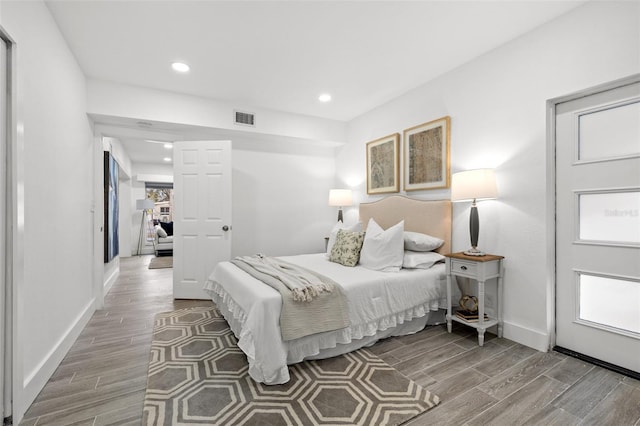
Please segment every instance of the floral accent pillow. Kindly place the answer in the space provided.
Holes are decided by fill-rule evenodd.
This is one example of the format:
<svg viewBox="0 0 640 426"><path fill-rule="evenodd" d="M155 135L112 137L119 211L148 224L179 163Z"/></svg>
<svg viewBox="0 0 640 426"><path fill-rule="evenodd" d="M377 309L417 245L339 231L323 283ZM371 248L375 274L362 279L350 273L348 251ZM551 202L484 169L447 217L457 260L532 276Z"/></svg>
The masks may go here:
<svg viewBox="0 0 640 426"><path fill-rule="evenodd" d="M328 259L330 257L332 248L335 243L337 235L338 230L343 229L347 231L363 231L362 222L358 222L350 225L346 225L342 222L337 222L334 226L330 233L329 239L327 243L327 248L326 255Z"/></svg>
<svg viewBox="0 0 640 426"><path fill-rule="evenodd" d="M365 232L352 232L341 229L337 231L336 241L332 248L329 260L343 265L353 267L358 263L362 246L364 239Z"/></svg>

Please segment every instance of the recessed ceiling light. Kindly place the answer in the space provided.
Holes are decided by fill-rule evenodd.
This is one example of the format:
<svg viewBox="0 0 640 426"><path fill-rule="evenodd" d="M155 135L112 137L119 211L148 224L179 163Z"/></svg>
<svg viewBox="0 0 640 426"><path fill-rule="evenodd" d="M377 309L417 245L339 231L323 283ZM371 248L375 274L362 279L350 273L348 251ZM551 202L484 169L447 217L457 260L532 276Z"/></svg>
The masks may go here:
<svg viewBox="0 0 640 426"><path fill-rule="evenodd" d="M190 68L187 64L179 62L175 62L171 64L174 71L184 73L188 72L190 69Z"/></svg>
<svg viewBox="0 0 640 426"><path fill-rule="evenodd" d="M167 157L166 156L163 160L166 162L170 162L171 160L171 158Z"/></svg>
<svg viewBox="0 0 640 426"><path fill-rule="evenodd" d="M172 149L173 147L172 143L164 143L164 147L167 149Z"/></svg>
<svg viewBox="0 0 640 426"><path fill-rule="evenodd" d="M326 93L325 94L321 94L318 98L319 101L322 102L329 102L331 99L331 95Z"/></svg>

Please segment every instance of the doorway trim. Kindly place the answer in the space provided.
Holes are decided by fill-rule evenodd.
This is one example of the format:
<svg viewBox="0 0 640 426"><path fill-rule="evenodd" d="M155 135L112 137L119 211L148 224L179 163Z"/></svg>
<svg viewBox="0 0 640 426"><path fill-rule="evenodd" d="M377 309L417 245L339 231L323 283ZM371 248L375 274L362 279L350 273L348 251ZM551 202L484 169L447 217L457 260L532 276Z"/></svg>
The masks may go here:
<svg viewBox="0 0 640 426"><path fill-rule="evenodd" d="M103 230L104 201L103 170L104 166L103 161L103 149L102 140L103 136L101 132L95 130L94 124L93 147L94 194L91 209L93 220L93 265L92 269L93 273L93 294L95 310L103 309L104 305L104 285Z"/></svg>
<svg viewBox="0 0 640 426"><path fill-rule="evenodd" d="M549 349L558 351L610 369L615 369L615 367L603 361L599 361L587 356L556 346L556 311L557 307L556 298L557 273L556 266L556 145L556 115L557 105L614 89L634 84L640 82L640 74L635 74L565 95L547 100L547 174L547 209L546 213L547 227L547 262L549 266L547 272L547 331L549 335ZM623 371L617 371L628 375L628 370Z"/></svg>
<svg viewBox="0 0 640 426"><path fill-rule="evenodd" d="M2 167L4 175L4 185L1 195L4 199L3 223L4 233L3 249L5 272L2 278L3 282L2 294L0 300L4 314L0 320L2 339L2 376L2 417L7 421L21 417L26 407L23 407L23 389L21 380L15 380L22 378L22 349L18 327L17 315L24 279L24 194L22 190L24 186L23 147L23 133L17 107L16 72L17 59L15 42L0 25L0 37L6 45L6 87L5 112L6 116L5 141L5 149Z"/></svg>

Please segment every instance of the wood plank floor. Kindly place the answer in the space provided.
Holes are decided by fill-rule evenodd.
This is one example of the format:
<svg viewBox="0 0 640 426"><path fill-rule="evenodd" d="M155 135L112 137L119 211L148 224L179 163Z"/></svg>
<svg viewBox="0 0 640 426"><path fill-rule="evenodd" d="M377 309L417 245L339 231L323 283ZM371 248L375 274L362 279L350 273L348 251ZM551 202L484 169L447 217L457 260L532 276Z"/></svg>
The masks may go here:
<svg viewBox="0 0 640 426"><path fill-rule="evenodd" d="M457 324L452 334L447 333L444 326L430 327L415 335L388 339L373 346L372 350L404 374L439 395L442 401L439 406L409 422L409 426L430 425L631 425L640 426L640 382L557 353L541 353L508 340L489 335L484 347L480 348L473 330ZM171 296L172 269L147 269L151 256L121 258L121 274L105 300L105 308L96 312L57 370L25 415L22 425L140 425L154 316L158 313L187 307L214 305L209 301L174 301Z"/></svg>

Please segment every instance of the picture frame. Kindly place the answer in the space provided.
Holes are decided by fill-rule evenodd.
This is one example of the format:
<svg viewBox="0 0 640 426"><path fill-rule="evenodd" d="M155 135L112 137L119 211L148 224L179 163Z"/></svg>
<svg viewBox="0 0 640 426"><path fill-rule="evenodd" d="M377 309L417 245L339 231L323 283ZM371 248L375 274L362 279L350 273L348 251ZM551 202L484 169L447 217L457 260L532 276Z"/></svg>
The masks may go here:
<svg viewBox="0 0 640 426"><path fill-rule="evenodd" d="M400 187L399 178L399 152L400 136L398 132L366 143L367 184L367 194L378 194L398 192Z"/></svg>
<svg viewBox="0 0 640 426"><path fill-rule="evenodd" d="M104 237L104 263L110 263L119 253L119 204L118 199L119 167L117 161L109 152L105 151L103 155L104 175Z"/></svg>
<svg viewBox="0 0 640 426"><path fill-rule="evenodd" d="M450 187L450 117L447 116L403 130L404 164L403 170L405 191L427 190L445 188Z"/></svg>

